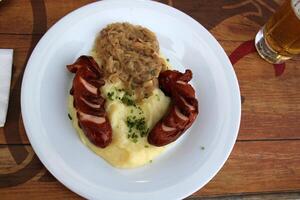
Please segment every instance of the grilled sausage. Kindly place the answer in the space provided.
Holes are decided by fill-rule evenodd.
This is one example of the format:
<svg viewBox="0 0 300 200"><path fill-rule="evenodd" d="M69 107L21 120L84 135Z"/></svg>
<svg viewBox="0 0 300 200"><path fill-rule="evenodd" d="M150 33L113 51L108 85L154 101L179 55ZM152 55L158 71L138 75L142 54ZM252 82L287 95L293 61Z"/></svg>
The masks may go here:
<svg viewBox="0 0 300 200"><path fill-rule="evenodd" d="M70 93L74 98L73 104L76 110L78 121L79 126L90 141L90 142L99 147L104 148L110 144L112 140L112 129L105 110L104 106L105 100L102 96L99 88L105 84L103 71L98 65L92 57L88 56L82 56L77 59L75 63L67 66L67 69L71 72L76 74L73 80L73 84Z"/></svg>
<svg viewBox="0 0 300 200"><path fill-rule="evenodd" d="M198 102L195 96L195 91L192 86L188 83L192 78L192 74L191 70L186 70L184 74L174 70L169 70L162 72L159 76L159 85L164 93L172 98L172 104L170 109L166 115L157 123L151 131L148 136L148 142L153 145L158 146L163 146L168 144L174 141L180 137L192 124L195 120L198 114Z"/></svg>

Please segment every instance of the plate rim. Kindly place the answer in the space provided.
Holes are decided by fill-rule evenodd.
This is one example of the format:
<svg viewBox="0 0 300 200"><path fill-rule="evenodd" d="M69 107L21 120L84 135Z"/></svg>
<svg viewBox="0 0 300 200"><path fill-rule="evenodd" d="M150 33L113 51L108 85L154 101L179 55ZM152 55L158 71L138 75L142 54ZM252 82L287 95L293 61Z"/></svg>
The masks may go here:
<svg viewBox="0 0 300 200"><path fill-rule="evenodd" d="M32 73L32 67L29 67L32 65L33 61L36 56L37 52L50 34L58 25L62 23L66 20L70 19L77 14L80 10L87 9L96 5L97 4L107 4L111 2L119 2L124 4L124 2L132 2L155 5L161 7L165 9L169 9L185 18L199 28L204 30L209 38L216 48L213 48L214 52L221 56L220 58L226 67L232 77L234 83L234 87L230 96L235 96L240 98L240 91L239 87L238 80L233 67L229 59L221 45L218 42L211 34L208 30L204 28L201 24L191 17L181 11L167 5L157 2L145 0L105 0L91 3L76 9L71 12L63 17L54 24L43 36L33 50L29 59L26 66L23 77L21 89L21 109L25 130L34 151L37 155L43 164L52 175L58 180L72 191L84 197L91 198L97 198L86 193L75 184L71 184L70 181L66 181L63 177L56 175L58 174L53 167L51 167L49 160L43 156L41 151L34 139L34 132L30 118L29 112L26 106L28 103L28 98L26 98L26 94L29 89L28 83L30 78L30 73ZM217 170L209 175L206 181L204 181L200 184L194 184L192 188L187 189L180 195L172 196L172 198L180 199L186 197L201 188L209 182L220 170L223 166L227 160L234 146L239 130L240 123L241 117L241 101L237 101L235 106L236 112L235 120L234 129L234 134L230 135L233 137L230 144L226 144L230 147L225 149L227 150L225 156L222 161L218 164Z"/></svg>

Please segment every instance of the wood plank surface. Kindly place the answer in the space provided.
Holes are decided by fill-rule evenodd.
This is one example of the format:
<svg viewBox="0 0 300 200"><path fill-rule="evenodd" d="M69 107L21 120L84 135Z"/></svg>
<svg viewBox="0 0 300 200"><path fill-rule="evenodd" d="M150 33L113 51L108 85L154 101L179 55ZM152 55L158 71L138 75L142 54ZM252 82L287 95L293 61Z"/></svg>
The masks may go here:
<svg viewBox="0 0 300 200"><path fill-rule="evenodd" d="M234 68L239 81L242 98L242 116L241 125L237 142L230 157L217 176L202 189L188 198L193 200L208 199L233 199L299 199L300 185L300 74L300 55L289 61L283 66L274 66L262 60L255 51L251 42L260 28L283 1L279 0L270 0L266 1L256 0L215 0L161 0L161 2L168 4L185 12L198 21L212 33L220 43L229 57L234 63ZM20 89L23 73L28 58L35 45L46 30L62 17L73 10L94 1L92 0L5 0L0 5L0 48L14 48L14 59L13 74L9 108L6 126L0 129L0 199L60 199L83 199L58 182L42 165L29 144L24 128L20 111Z"/></svg>
<svg viewBox="0 0 300 200"><path fill-rule="evenodd" d="M264 140L269 139L283 139L300 138L300 92L299 87L300 81L299 77L300 69L298 58L287 62L288 70L280 77L275 77L272 65L269 64L260 59L257 53L253 53L248 55L234 66L240 83L241 93L246 99L243 108L242 119L241 128L239 136L239 140L256 139ZM12 101L19 99L20 81L20 77L25 67L27 53L30 47L32 40L37 40L41 35L9 35L1 35L0 40L1 47L6 48L11 48L15 49L14 63L12 85ZM219 41L228 55L242 42L228 40L233 37L233 31L227 35L224 27L230 24L232 29L234 22L239 21L240 17L236 16L222 22L222 24L217 26L211 30L214 35ZM21 129L19 134L26 140L19 141L17 138L12 137L7 142L4 137L3 129L0 129L0 144L5 144L28 143L24 129ZM243 40L251 39L254 35L258 25L248 20L244 20L247 26L254 26L250 32L244 29L240 35L243 35ZM19 123L16 118L10 123ZM241 26L241 23L236 23L236 26ZM13 92L14 89L18 92Z"/></svg>
<svg viewBox="0 0 300 200"><path fill-rule="evenodd" d="M3 0L4 2L0 8L0 34L41 34L46 31L41 28L34 29L33 10L34 8L38 11L37 15L39 15L38 17L44 16L43 12L45 12L45 19L38 19L41 20L45 20L46 25L47 29L64 16L72 11L89 3L95 2L95 0L43 0ZM167 1L161 0L162 3Z"/></svg>
<svg viewBox="0 0 300 200"><path fill-rule="evenodd" d="M300 185L300 156L299 152L300 140L292 141L264 141L242 142L237 142L233 151L229 159L219 173L202 189L192 196L199 197L215 196L226 195L224 196L254 193L268 193L273 191L280 192L292 192L299 191ZM12 194L15 194L13 199L21 199L25 192L29 192L29 198L33 198L38 197L47 191L53 191L49 193L49 199L63 199L67 197L76 197L77 195L73 194L67 190L50 175L47 172L45 181L40 181L42 175L46 172L39 161L30 166L32 171L39 171L35 177L23 184L3 189L0 189L0 196L8 197ZM9 151L7 147L2 145L0 149L0 163L7 163L0 165L0 173L4 171L9 172L17 171L15 164L13 160L9 155ZM32 159L25 159L21 166L17 166L17 168L23 168ZM30 146L27 146L29 154L28 157L32 157L34 154ZM0 186L6 181L3 177L0 181ZM15 175L15 179L19 180L21 178ZM10 180L13 182L17 180Z"/></svg>
<svg viewBox="0 0 300 200"><path fill-rule="evenodd" d="M300 83L300 66L298 60L291 60L286 63L286 72L277 78L274 74L274 67L258 57L258 53L253 53L246 56L236 64L234 66L239 82L241 94L245 99L242 108L242 116L240 130L238 140L252 140L257 139L261 140L274 139L300 139L300 91L299 87ZM229 55L238 44L228 41L220 41L220 42Z"/></svg>
<svg viewBox="0 0 300 200"><path fill-rule="evenodd" d="M24 71L32 40L33 41L38 41L38 38L40 38L40 35L33 35L35 36L27 35L10 35L4 34L0 36L0 48L9 48L14 49L14 56L12 74L11 88L10 95L10 99L7 118L6 124L4 128L0 128L0 144L20 144L24 143L27 144L29 143L22 123L20 109L20 90L23 72Z"/></svg>
<svg viewBox="0 0 300 200"><path fill-rule="evenodd" d="M54 23L67 14L72 11L87 4L96 1L94 0L78 0L74 1L70 0L45 0L44 2L41 0L4 0L3 4L0 8L0 33L13 34L41 34L45 32L42 27L33 30L34 25L33 16L33 9L39 12L37 13L38 17L46 16L45 17L45 19L38 19L41 20L45 20L46 25L47 29L51 27ZM44 11L46 15L43 13Z"/></svg>
<svg viewBox="0 0 300 200"><path fill-rule="evenodd" d="M47 29L51 27L55 22L70 12L82 6L95 1L96 0L78 0L74 1L70 0L62 0L58 1L54 0L3 0L4 2L0 8L0 33L13 34L40 34L45 32L44 30L38 29L33 30L34 21L33 20L33 9L37 6L38 15L42 13L42 9L44 9L46 14L46 20ZM262 10L259 10L255 1L247 1L247 3L243 3L243 0L237 0L233 1L221 0L214 1L206 0L197 1L197 0L161 0L159 1L173 6L185 12L198 21L208 29L211 29L224 20L233 16L241 14L245 16L252 14L256 16L253 23L263 24L277 7L279 3L275 1L270 0L266 3L270 10L266 8L262 7ZM232 31L239 31L244 30L252 31L254 30L248 27L247 21L241 19L237 28L227 27L227 29L232 29ZM228 38L231 41L242 41L242 35L236 36ZM263 16L259 16L260 12L263 12Z"/></svg>
<svg viewBox="0 0 300 200"><path fill-rule="evenodd" d="M248 55L242 60L235 64L235 70L240 83L241 94L246 98L242 107L242 117L240 130L238 140L245 140L290 139L300 139L300 92L299 88L300 82L300 66L298 60L292 60L287 62L288 69L282 76L278 77L274 76L274 71L273 66L267 63L258 57L257 53L253 53ZM29 35L2 35L0 38L0 46L4 48L13 48L15 51L14 59L13 76L12 82L10 104L16 106L10 106L8 114L7 127L9 133L5 134L5 129L0 128L0 144L29 144L21 119L20 110L15 108L19 107L21 79L22 73L25 67L25 60L32 40L36 40L41 36L37 35L32 37ZM230 54L240 42L225 41L219 40L227 53ZM7 139L4 137L10 137ZM19 139L21 136L22 140Z"/></svg>
<svg viewBox="0 0 300 200"><path fill-rule="evenodd" d="M192 196L185 199L187 200L299 200L300 198L300 193L296 192L290 192L288 193L282 193L264 194L260 194L244 195L240 195L224 197L196 197Z"/></svg>

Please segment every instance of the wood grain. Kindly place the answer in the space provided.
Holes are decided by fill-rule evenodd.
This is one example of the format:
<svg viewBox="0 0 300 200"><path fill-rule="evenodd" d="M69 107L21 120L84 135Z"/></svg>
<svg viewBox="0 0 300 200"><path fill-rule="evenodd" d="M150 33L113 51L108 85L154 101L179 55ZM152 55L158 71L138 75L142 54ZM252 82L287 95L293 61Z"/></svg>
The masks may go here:
<svg viewBox="0 0 300 200"><path fill-rule="evenodd" d="M275 191L279 192L290 191L295 191L299 190L300 184L300 156L299 152L300 140L295 140L293 141L264 141L242 142L237 142L229 159L224 166L214 179L207 184L204 188L194 195L226 195L244 193L249 193L268 192Z"/></svg>
<svg viewBox="0 0 300 200"><path fill-rule="evenodd" d="M43 2L40 0L6 0L0 8L0 33L13 34L41 34L45 32L40 29L33 30L33 16L31 2L36 5L37 1ZM58 1L54 0L44 0L45 4L47 16L47 28L50 28L54 23L67 14L72 11L82 6L95 1L96 0L78 0L74 1L68 0L62 0Z"/></svg>
<svg viewBox="0 0 300 200"><path fill-rule="evenodd" d="M281 77L274 77L274 70L272 66L259 58L256 52L247 56L235 65L235 69L240 85L241 93L246 99L242 108L242 120L238 140L257 140L280 139L300 139L300 92L299 88L300 82L300 68L298 60L292 60L287 62L287 70ZM13 74L11 93L11 102L19 101L20 97L20 77L24 68L26 54L29 48L30 43L32 39L30 35L3 35L0 38L0 47L11 48L15 50ZM0 127L0 144L28 144L29 142L26 136L21 119L20 113L15 113L14 107L10 107L9 115L15 115L6 123L16 124L20 124L20 129L16 130L18 134L9 133L11 137L9 141L5 140L4 129ZM239 42L218 40L229 55L240 43ZM14 135L21 135L22 141L14 137Z"/></svg>
<svg viewBox="0 0 300 200"><path fill-rule="evenodd" d="M231 1L221 0L216 1L204 0L200 1L192 0L174 0L170 1L166 0L158 0L161 2L173 5L175 7L187 13L206 27L207 29L211 29L224 20L233 16L246 12L245 17L251 14L256 15L258 11L256 6L252 2L254 1L247 1L248 3L232 9L225 9L227 4L229 5L242 3L242 0ZM38 29L33 31L33 16L32 12L31 1L34 3L42 0L3 0L5 1L0 8L0 33L17 34L40 34L45 32ZM77 1L65 0L58 1L52 0L44 0L45 4L47 16L47 27L49 28L58 20L70 12L82 6L95 1L96 0L75 0ZM261 25L265 22L272 13L267 9L263 9L264 15L257 19L256 22ZM237 31L245 29L249 29L242 19L239 27ZM270 7L273 9L277 8L279 3L275 3L275 1L269 0ZM230 40L240 40L240 37L231 37Z"/></svg>
<svg viewBox="0 0 300 200"><path fill-rule="evenodd" d="M33 31L33 16L31 2L35 3L38 1L42 2L42 0L3 0L5 1L0 7L0 34L43 34L45 30L38 29ZM52 0L44 0L44 4L46 9L47 17L46 24L48 29L56 22L64 16L72 11L89 3L95 2L97 0L75 0L77 1L69 0L58 0L60 1ZM167 0L161 0L159 1L167 3Z"/></svg>
<svg viewBox="0 0 300 200"><path fill-rule="evenodd" d="M264 194L260 194L242 195L231 196L219 197L198 197L192 196L185 199L186 200L299 200L300 198L300 193L294 192L288 192L286 193L280 193Z"/></svg>
<svg viewBox="0 0 300 200"><path fill-rule="evenodd" d="M299 152L300 140L293 141L267 141L237 142L229 159L221 170L212 181L211 181L201 190L192 195L198 197L228 195L232 195L256 193L298 191L300 187L300 156ZM15 194L13 199L19 199L28 192L29 198L35 198L39 197L46 192L50 195L49 199L55 199L73 198L77 197L59 183L57 181L43 182L38 181L41 174L31 180L21 185L8 188L0 189L0 197L9 197L12 193ZM12 159L9 157L7 146L0 148L0 172L7 171L13 171L16 166ZM30 156L32 149L28 147ZM31 166L36 169L39 166ZM27 165L25 160L24 165ZM40 163L36 165L42 165Z"/></svg>
<svg viewBox="0 0 300 200"><path fill-rule="evenodd" d="M278 77L275 76L273 66L260 59L257 53L253 53L248 55L237 63L234 66L239 82L241 93L245 98L244 104L242 106L242 117L239 135L239 140L246 140L289 139L300 139L300 92L299 88L300 82L300 68L298 60L291 60L286 63L287 68L285 72L282 76ZM228 41L220 41L220 42L227 52L231 52L238 45Z"/></svg>
<svg viewBox="0 0 300 200"><path fill-rule="evenodd" d="M21 120L20 110L16 110L17 106L15 105L20 105L20 89L22 77L22 74L25 68L27 52L29 51L30 45L32 40L37 40L38 35L30 36L32 35L7 35L5 34L0 36L0 48L9 48L14 49L14 53L13 68L11 86L9 107L6 126L14 127L6 134L10 139L5 138L4 132L5 128L0 128L0 144L9 144L7 143L14 144L29 143ZM20 141L19 137L14 137L19 135L22 139Z"/></svg>
<svg viewBox="0 0 300 200"><path fill-rule="evenodd" d="M297 199L300 191L300 97L300 55L287 62L285 72L280 76L275 76L273 66L262 60L256 52L245 56L234 65L244 102L242 106L242 118L240 130L237 142L231 155L225 165L213 180L208 183L205 187L188 198L193 200L208 199L227 200L245 199L249 200L264 199ZM0 130L0 199L72 199L83 199L58 182L44 167L37 158L29 144L24 128L20 111L20 86L27 59L32 47L49 27L66 14L95 0L63 0L59 1L51 0L4 0L0 6L0 48L14 48L14 58L13 75L7 125ZM266 1L256 0L219 0L215 1L207 0L159 0L185 12L205 26L218 40L228 55L244 42L252 40L259 29L282 2L282 0L270 0ZM1 189L1 185L11 185ZM260 194L255 197L251 194ZM10 174L13 176L4 176Z"/></svg>

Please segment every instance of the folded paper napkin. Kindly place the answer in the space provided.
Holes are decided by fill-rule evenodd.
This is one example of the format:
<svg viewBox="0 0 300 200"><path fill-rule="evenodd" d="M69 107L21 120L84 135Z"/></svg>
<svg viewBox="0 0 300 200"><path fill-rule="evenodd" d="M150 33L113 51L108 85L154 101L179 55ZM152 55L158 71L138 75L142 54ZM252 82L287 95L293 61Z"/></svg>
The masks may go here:
<svg viewBox="0 0 300 200"><path fill-rule="evenodd" d="M13 50L11 49L0 49L0 127L3 127L5 123L6 119L7 112L8 106L9 97L11 78L12 69L13 55Z"/></svg>

